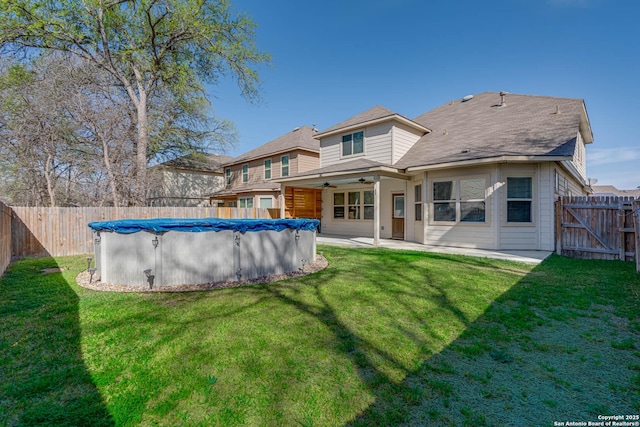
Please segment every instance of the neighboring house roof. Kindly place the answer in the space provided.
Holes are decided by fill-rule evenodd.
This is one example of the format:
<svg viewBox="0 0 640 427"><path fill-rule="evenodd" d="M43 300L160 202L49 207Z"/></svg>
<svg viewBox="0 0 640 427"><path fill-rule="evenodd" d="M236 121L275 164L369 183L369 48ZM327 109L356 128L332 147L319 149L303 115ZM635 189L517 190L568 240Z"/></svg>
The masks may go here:
<svg viewBox="0 0 640 427"><path fill-rule="evenodd" d="M260 183L256 183L243 185L221 190L211 195L210 197L235 195L241 193L253 192L264 191L270 192L271 191L280 191L280 184L273 182L262 182Z"/></svg>
<svg viewBox="0 0 640 427"><path fill-rule="evenodd" d="M321 138L337 133L355 129L361 127L367 126L391 120L399 121L424 133L430 132L428 131L430 130L421 124L415 122L384 107L378 105L331 127L317 134L316 137Z"/></svg>
<svg viewBox="0 0 640 427"><path fill-rule="evenodd" d="M212 172L222 172L221 165L232 160L233 158L229 156L223 155L204 153L191 153L191 154L167 161L158 166L179 169Z"/></svg>
<svg viewBox="0 0 640 427"><path fill-rule="evenodd" d="M556 160L561 157L569 158L574 153L577 135L581 129L586 144L593 141L584 103L582 99L559 98L540 96L505 94L505 105L501 105L501 94L497 92L485 92L468 99L452 101L415 118L414 121L428 127L433 131L422 137L394 166L403 169L462 162L473 162L483 159L489 159L513 157L548 157L548 160Z"/></svg>
<svg viewBox="0 0 640 427"><path fill-rule="evenodd" d="M605 196L628 197L633 197L637 199L640 198L640 189L632 190L618 190L615 186L611 185L594 185L590 187L594 190L594 196Z"/></svg>
<svg viewBox="0 0 640 427"><path fill-rule="evenodd" d="M315 135L317 131L307 126L302 126L277 138L239 156L231 160L224 165L227 166L240 163L244 163L251 160L276 154L283 153L296 149L301 149L318 153L319 151L319 140L315 139Z"/></svg>

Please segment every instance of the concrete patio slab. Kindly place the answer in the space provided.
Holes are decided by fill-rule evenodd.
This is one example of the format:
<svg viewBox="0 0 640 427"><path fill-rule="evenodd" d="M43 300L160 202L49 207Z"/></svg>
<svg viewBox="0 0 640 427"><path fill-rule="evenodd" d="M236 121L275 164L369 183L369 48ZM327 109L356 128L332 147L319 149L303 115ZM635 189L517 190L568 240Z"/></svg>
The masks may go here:
<svg viewBox="0 0 640 427"><path fill-rule="evenodd" d="M380 247L392 249L421 251L428 252L450 254L464 255L485 258L489 258L516 261L531 264L538 264L551 255L551 251L518 250L516 251L502 251L482 249L426 245L418 243L398 240L380 239ZM322 234L317 234L317 243L321 244L350 247L373 247L373 238L363 237L356 237Z"/></svg>

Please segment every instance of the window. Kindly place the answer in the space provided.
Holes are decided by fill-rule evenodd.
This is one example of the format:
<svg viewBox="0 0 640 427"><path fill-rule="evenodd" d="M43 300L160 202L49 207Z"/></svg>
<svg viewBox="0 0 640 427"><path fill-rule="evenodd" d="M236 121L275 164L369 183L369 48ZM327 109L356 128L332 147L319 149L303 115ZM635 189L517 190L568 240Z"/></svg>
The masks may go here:
<svg viewBox="0 0 640 427"><path fill-rule="evenodd" d="M532 223L532 177L507 177L507 222L512 223Z"/></svg>
<svg viewBox="0 0 640 427"><path fill-rule="evenodd" d="M461 179L433 182L433 222L486 222L486 207L485 194L486 182L485 178L471 178L467 179Z"/></svg>
<svg viewBox="0 0 640 427"><path fill-rule="evenodd" d="M374 217L374 191L355 191L346 193L338 193L333 193L333 215L334 219L340 219L361 220L359 219L372 220Z"/></svg>
<svg viewBox="0 0 640 427"><path fill-rule="evenodd" d="M249 170L248 164L244 164L242 167L242 181L243 183L247 183L249 180L249 175L248 168Z"/></svg>
<svg viewBox="0 0 640 427"><path fill-rule="evenodd" d="M239 201L239 207L242 208L253 208L253 198L240 198Z"/></svg>
<svg viewBox="0 0 640 427"><path fill-rule="evenodd" d="M415 212L415 221L422 221L422 186L421 184L414 186L414 198L415 202L414 206Z"/></svg>
<svg viewBox="0 0 640 427"><path fill-rule="evenodd" d="M225 174L226 186L231 185L231 168L226 168L225 170Z"/></svg>
<svg viewBox="0 0 640 427"><path fill-rule="evenodd" d="M364 131L360 131L354 133L342 136L342 156L349 156L364 153Z"/></svg>
<svg viewBox="0 0 640 427"><path fill-rule="evenodd" d="M334 193L334 218L337 219L344 219L345 217L344 197L344 193Z"/></svg>
<svg viewBox="0 0 640 427"><path fill-rule="evenodd" d="M360 208L361 194L358 190L358 192L348 192L348 219L360 219Z"/></svg>
<svg viewBox="0 0 640 427"><path fill-rule="evenodd" d="M289 155L286 155L281 157L281 176L284 177L289 176Z"/></svg>
<svg viewBox="0 0 640 427"><path fill-rule="evenodd" d="M266 159L268 160L264 160L264 179L267 180L271 179L271 159Z"/></svg>
<svg viewBox="0 0 640 427"><path fill-rule="evenodd" d="M260 197L259 202L259 207L262 208L272 208L273 206L273 201L272 197Z"/></svg>

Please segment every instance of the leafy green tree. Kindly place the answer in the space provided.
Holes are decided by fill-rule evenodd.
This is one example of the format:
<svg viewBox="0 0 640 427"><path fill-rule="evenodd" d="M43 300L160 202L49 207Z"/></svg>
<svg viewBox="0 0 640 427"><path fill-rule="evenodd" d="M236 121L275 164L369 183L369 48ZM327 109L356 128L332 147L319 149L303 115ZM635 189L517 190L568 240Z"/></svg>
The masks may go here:
<svg viewBox="0 0 640 427"><path fill-rule="evenodd" d="M5 54L19 52L28 54L34 50L56 50L70 53L91 63L110 74L125 93L135 114L136 135L134 140L135 160L133 189L136 204L145 203L147 185L146 172L149 158L159 147L152 147L149 112L155 96L169 97L176 106L194 106L194 99L202 101L203 83L215 84L221 76L229 75L237 81L243 95L249 100L257 99L259 82L256 68L270 58L257 49L254 42L254 23L244 15L233 15L229 0L67 0L46 1L36 0L0 0L0 52Z"/></svg>

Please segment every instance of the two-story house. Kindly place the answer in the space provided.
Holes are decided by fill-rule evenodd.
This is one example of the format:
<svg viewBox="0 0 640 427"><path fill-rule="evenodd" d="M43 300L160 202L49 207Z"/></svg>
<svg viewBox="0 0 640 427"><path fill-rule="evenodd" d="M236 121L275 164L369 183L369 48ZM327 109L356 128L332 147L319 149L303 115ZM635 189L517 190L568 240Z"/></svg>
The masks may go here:
<svg viewBox="0 0 640 427"><path fill-rule="evenodd" d="M506 250L554 250L554 200L560 195L586 195L590 190L587 184L585 145L594 142L584 100L488 92L449 102L411 120L379 105L314 135L320 142L320 167L277 179L282 186L322 188L322 232L329 234L373 237L376 245L381 237L402 239L426 244Z"/></svg>
<svg viewBox="0 0 640 427"><path fill-rule="evenodd" d="M209 193L224 188L224 181L222 164L232 161L232 157L223 155L199 153L194 153L173 159L150 168L150 179L151 183L148 201L149 205L154 206L208 206L210 202Z"/></svg>
<svg viewBox="0 0 640 427"><path fill-rule="evenodd" d="M298 188L291 186L284 188L275 180L307 172L320 166L319 155L319 141L315 138L316 130L306 126L302 126L237 157L223 165L224 181L224 189L211 195L212 200L217 200L219 206L225 206L247 208L257 207L264 208L282 208L286 205L285 216L308 217L320 217L321 190L312 188Z"/></svg>

